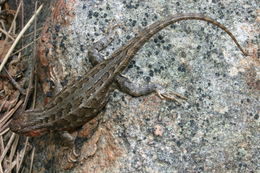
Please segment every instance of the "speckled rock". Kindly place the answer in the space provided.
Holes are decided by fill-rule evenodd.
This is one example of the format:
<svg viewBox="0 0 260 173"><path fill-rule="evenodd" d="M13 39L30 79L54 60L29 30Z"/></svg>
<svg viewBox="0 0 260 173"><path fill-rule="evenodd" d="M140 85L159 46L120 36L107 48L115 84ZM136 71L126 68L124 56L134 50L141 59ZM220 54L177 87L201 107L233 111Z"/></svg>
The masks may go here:
<svg viewBox="0 0 260 173"><path fill-rule="evenodd" d="M62 145L57 144L55 135L48 135L31 140L36 146L36 152L34 168L35 172L256 172L260 171L260 148L259 91L260 87L259 66L259 8L255 1L241 0L223 0L219 1L187 0L180 1L174 0L154 0L150 1L130 0L126 1L118 0L95 0L91 1L71 0L66 1L60 0L55 4L64 5L68 11L63 14L58 13L52 14L52 22L47 25L49 30L48 41L52 46L48 48L47 65L52 73L48 76L54 83L57 90L83 76L91 67L86 54L89 45L105 36L108 29L115 24L121 24L125 26L125 30L120 30L119 35L109 47L102 52L106 57L125 43L143 28L168 15L179 13L202 13L215 19L229 28L241 44L251 55L245 58L225 32L208 23L201 21L182 21L168 27L154 36L138 53L123 74L136 83L141 85L147 83L161 83L169 92L175 91L188 97L188 101L179 106L174 102L162 100L154 94L135 98L116 90L111 95L109 103L103 113L80 130L76 142L81 155L77 163L68 163L65 159L69 150Z"/></svg>

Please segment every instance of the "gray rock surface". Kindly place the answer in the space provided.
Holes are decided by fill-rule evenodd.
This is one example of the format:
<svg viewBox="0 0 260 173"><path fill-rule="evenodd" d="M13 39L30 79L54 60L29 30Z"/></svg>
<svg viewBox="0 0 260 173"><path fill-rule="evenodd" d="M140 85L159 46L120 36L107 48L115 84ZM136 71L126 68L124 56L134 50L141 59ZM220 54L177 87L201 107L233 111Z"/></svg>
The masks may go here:
<svg viewBox="0 0 260 173"><path fill-rule="evenodd" d="M76 0L67 2L71 8L70 12L74 15L69 19L69 24L59 27L52 55L57 58L53 60L54 68L55 83L58 90L62 88L62 82L65 80L70 82L85 74L91 66L86 56L87 46L107 35L105 31L111 26L119 23L126 27L125 31L121 30L118 37L102 54L108 55L124 44L141 29L170 14L183 13L202 13L215 19L229 28L241 44L251 55L245 58L225 32L214 26L203 21L182 21L167 28L157 34L139 51L134 60L125 71L124 75L140 85L147 83L161 83L169 92L175 91L188 97L188 101L179 106L173 102L162 100L154 94L142 97L135 98L116 90L111 95L110 101L102 115L98 118L100 122L92 137L78 142L82 147L76 148L82 152L81 161L69 166L70 170L64 170L63 163L59 153L62 147L52 143L48 136L33 139L37 152L34 167L38 172L158 172L256 172L260 171L260 148L259 91L260 87L259 76L259 6L256 1L240 0L223 0L219 1L187 0L180 1L174 0L165 1L161 0L144 1L136 0L126 0L86 1Z"/></svg>

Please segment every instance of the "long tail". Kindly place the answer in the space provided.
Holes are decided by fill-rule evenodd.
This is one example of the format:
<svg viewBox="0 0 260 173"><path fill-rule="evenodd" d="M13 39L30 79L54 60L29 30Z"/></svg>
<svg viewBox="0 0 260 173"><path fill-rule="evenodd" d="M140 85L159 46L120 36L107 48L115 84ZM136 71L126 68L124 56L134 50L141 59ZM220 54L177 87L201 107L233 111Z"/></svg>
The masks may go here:
<svg viewBox="0 0 260 173"><path fill-rule="evenodd" d="M148 40L155 34L169 25L170 25L179 21L186 20L199 20L206 21L213 24L220 28L224 31L230 36L242 53L246 56L248 55L246 51L243 50L243 49L238 42L235 37L226 27L215 20L209 17L199 14L188 13L186 14L179 14L172 16L170 16L164 19L154 23L148 27L143 30L137 37L133 38L132 43L135 43L133 47L133 51L138 51L142 46Z"/></svg>

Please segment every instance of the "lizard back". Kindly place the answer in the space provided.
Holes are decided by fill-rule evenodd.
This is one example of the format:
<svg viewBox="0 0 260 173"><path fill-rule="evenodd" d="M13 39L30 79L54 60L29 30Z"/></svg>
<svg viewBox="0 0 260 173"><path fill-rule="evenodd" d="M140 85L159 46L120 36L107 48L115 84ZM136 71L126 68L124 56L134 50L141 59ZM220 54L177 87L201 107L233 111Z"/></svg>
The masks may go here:
<svg viewBox="0 0 260 173"><path fill-rule="evenodd" d="M171 16L154 23L146 28L135 37L128 42L128 43L117 50L107 59L94 67L81 79L73 84L66 87L55 97L53 101L48 104L41 110L36 110L26 111L14 118L10 125L11 130L15 132L30 136L38 136L50 131L57 131L72 130L82 125L98 114L105 106L108 100L110 90L109 88L113 81L114 77L124 70L137 52L152 36L164 28L176 22L183 20L203 20L217 26L226 32L232 39L245 56L246 53L239 44L233 34L224 26L213 19L200 14L180 14L178 15Z"/></svg>

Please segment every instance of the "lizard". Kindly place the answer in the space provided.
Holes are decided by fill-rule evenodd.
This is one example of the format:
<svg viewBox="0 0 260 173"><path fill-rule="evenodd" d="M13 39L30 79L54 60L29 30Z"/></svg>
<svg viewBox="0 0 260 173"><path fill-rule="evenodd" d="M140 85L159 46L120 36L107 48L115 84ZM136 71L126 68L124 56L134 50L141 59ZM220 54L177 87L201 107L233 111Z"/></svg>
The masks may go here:
<svg viewBox="0 0 260 173"><path fill-rule="evenodd" d="M14 116L10 124L10 128L13 132L27 136L40 136L47 133L54 132L68 132L73 131L87 122L96 116L101 112L108 102L109 94L113 89L111 85L116 82L122 90L133 96L140 96L155 92L163 99L174 99L178 98L182 99L186 99L186 98L174 93L175 97L170 97L161 89L160 85L151 84L147 87L137 87L130 83L128 79L120 75L120 74L128 65L138 51L151 37L166 27L179 21L188 20L199 20L208 22L224 30L232 39L243 54L247 57L247 54L240 45L233 34L223 25L211 18L200 14L189 13L185 14L178 14L169 16L154 23L144 29L127 43L112 53L107 59L95 57L93 52L97 52L106 46L105 43L97 42L98 48L93 47L94 51L90 52L89 54L92 59L91 61L95 66L80 79L72 84L68 85L57 94L52 101L40 109L27 110ZM113 39L111 38L106 40L109 42Z"/></svg>

